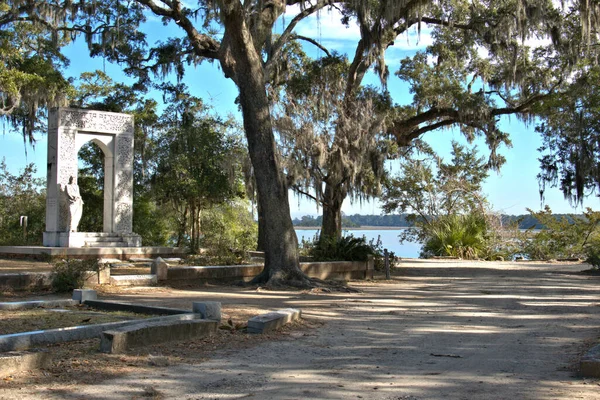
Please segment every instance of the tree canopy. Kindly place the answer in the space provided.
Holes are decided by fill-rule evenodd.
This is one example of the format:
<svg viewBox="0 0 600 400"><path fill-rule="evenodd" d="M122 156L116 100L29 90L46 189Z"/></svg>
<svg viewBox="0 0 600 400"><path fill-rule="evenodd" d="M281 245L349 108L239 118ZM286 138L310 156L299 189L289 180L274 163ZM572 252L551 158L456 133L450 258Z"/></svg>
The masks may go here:
<svg viewBox="0 0 600 400"><path fill-rule="evenodd" d="M490 148L489 167L498 168L504 160L497 150L501 144L511 144L508 135L497 127L500 116L514 114L526 121L543 114L545 107L556 97L568 92L575 78L583 79L597 61L599 4L587 1L516 0L486 1L442 0L434 1L410 0L311 0L253 0L242 2L238 0L199 1L191 5L175 0L139 0L131 2L47 4L35 1L10 0L0 11L0 25L10 31L22 29L40 30L43 37L35 43L48 43L50 51L42 57L55 73L60 70L59 48L80 34L85 38L93 55L124 64L124 72L138 78L137 88L149 86L154 75L162 78L172 71L179 77L191 66L204 61L217 61L225 76L233 81L239 89L238 100L242 113L250 157L256 179L260 213L265 218L261 228L266 234L266 270L256 281L308 283L298 267L297 240L291 222L287 192L289 185L278 157L267 89L270 84L283 81L294 63L285 48L294 38L322 47L314 38L301 37L294 32L300 21L325 9L339 9L343 23L359 25L360 38L345 70L344 98L352 98L360 92L365 75L371 70L378 75L385 91L389 73L385 60L386 50L403 34L412 29L430 29L434 41L427 49L403 61L395 75L409 84L414 97L410 103L396 107L386 130L402 146L409 146L425 133L446 127L459 126L468 139L483 136ZM148 45L139 25L149 13L159 16L166 25L179 28L172 37ZM14 79L15 85L2 84L4 114L14 116L25 86ZM7 54L17 53L21 59L28 46L15 46L8 39ZM283 28L275 28L285 12L293 10L295 16L285 19ZM23 68L6 63L2 67L17 76ZM40 104L33 99L29 111Z"/></svg>

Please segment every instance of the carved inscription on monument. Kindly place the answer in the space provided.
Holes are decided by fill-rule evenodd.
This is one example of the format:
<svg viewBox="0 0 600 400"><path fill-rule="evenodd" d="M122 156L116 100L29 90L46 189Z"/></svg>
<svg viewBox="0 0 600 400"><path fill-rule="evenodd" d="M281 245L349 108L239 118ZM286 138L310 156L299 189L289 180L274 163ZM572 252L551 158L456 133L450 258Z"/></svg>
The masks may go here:
<svg viewBox="0 0 600 400"><path fill-rule="evenodd" d="M122 170L118 172L118 181L116 187L116 198L120 201L131 200L132 188L132 171Z"/></svg>
<svg viewBox="0 0 600 400"><path fill-rule="evenodd" d="M70 176L77 176L77 171L78 165L77 154L75 148L75 131L62 131L60 147L58 155L60 170L58 178L58 185L67 185Z"/></svg>
<svg viewBox="0 0 600 400"><path fill-rule="evenodd" d="M118 163L120 168L124 168L131 165L133 160L133 136L119 136L117 143L117 151Z"/></svg>
<svg viewBox="0 0 600 400"><path fill-rule="evenodd" d="M115 132L128 133L133 134L133 121L132 117L128 115L104 114L98 114L98 119L99 127L103 127L101 129Z"/></svg>
<svg viewBox="0 0 600 400"><path fill-rule="evenodd" d="M117 212L116 231L120 233L130 233L132 228L132 205L128 203L117 203Z"/></svg>
<svg viewBox="0 0 600 400"><path fill-rule="evenodd" d="M95 113L87 111L67 110L62 110L60 116L60 126L74 128L81 130L92 130L96 128L95 119Z"/></svg>

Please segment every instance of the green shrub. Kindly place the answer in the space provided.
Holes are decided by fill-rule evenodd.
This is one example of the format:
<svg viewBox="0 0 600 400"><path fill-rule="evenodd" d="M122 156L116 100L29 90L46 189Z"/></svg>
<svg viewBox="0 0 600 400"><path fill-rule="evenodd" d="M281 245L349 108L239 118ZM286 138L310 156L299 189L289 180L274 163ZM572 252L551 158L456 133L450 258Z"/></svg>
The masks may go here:
<svg viewBox="0 0 600 400"><path fill-rule="evenodd" d="M600 269L600 234L596 234L591 237L588 241L586 245L584 250L586 258L585 262L591 265L595 269Z"/></svg>
<svg viewBox="0 0 600 400"><path fill-rule="evenodd" d="M523 254L530 260L544 260L562 258L587 258L594 260L596 249L600 246L600 242L597 238L600 221L600 213L587 208L582 216L570 215L559 217L553 214L547 205L544 210L538 212L528 211L545 227L538 231L528 230L521 240Z"/></svg>
<svg viewBox="0 0 600 400"><path fill-rule="evenodd" d="M455 214L444 216L432 221L428 224L422 226L423 232L427 238L421 251L421 257L427 258L433 256L451 256L466 259L475 259L480 257L486 250L486 234L487 228L485 218L480 214L471 213L466 215L460 214Z"/></svg>
<svg viewBox="0 0 600 400"><path fill-rule="evenodd" d="M312 257L314 261L367 261L369 255L373 255L374 251L372 247L367 244L364 237L358 238L351 235L339 238L325 238L314 242L308 253Z"/></svg>
<svg viewBox="0 0 600 400"><path fill-rule="evenodd" d="M216 205L202 212L201 227L203 236L200 241L202 246L207 249L207 255L213 258L214 262L223 265L239 264L243 261L247 252L255 249L257 241L258 229L257 223L254 221L246 201L238 201Z"/></svg>
<svg viewBox="0 0 600 400"><path fill-rule="evenodd" d="M52 270L51 281L52 288L56 292L69 292L75 289L83 288L88 271L98 271L98 267L97 260L90 260L66 259L55 264Z"/></svg>

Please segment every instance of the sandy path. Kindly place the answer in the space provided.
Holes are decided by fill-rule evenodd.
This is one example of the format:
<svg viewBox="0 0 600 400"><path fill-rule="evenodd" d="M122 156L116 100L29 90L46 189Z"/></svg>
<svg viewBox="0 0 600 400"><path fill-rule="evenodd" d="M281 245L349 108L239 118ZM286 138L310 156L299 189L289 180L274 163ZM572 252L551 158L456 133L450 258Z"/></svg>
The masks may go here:
<svg viewBox="0 0 600 400"><path fill-rule="evenodd" d="M600 381L578 378L573 368L581 352L600 336L600 277L591 277L574 273L586 266L521 263L432 262L420 261L405 262L392 282L354 282L364 293L309 295L286 292L260 292L232 289L226 293L223 289L170 293L123 295L131 300L174 305L188 301L191 297L220 298L225 305L237 303L266 308L295 306L302 308L306 318L327 321L323 327L312 331L294 334L287 340L267 342L248 349L232 351L225 349L216 353L210 361L197 365L173 365L86 386L73 387L68 390L27 393L25 398L129 399L150 396L147 388L151 387L158 397L183 399L234 399L247 397L261 399L354 399L600 399Z"/></svg>

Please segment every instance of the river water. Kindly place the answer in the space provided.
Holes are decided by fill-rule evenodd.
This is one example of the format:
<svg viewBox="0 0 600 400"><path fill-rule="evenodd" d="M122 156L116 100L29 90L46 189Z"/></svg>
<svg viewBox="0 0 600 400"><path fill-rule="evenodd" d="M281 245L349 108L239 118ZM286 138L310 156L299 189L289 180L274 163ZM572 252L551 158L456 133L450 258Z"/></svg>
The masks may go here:
<svg viewBox="0 0 600 400"><path fill-rule="evenodd" d="M346 236L351 234L356 237L365 237L368 242L372 240L377 241L378 237L379 237L382 243L382 247L388 249L388 251L394 252L396 256L403 258L418 258L422 246L418 243L406 242L402 244L399 243L398 236L404 229L400 228L398 229L344 229L343 235ZM296 228L296 232L298 237L298 241L301 242L303 238L310 241L313 239L318 231L317 229L300 229Z"/></svg>

